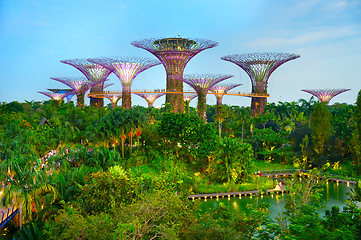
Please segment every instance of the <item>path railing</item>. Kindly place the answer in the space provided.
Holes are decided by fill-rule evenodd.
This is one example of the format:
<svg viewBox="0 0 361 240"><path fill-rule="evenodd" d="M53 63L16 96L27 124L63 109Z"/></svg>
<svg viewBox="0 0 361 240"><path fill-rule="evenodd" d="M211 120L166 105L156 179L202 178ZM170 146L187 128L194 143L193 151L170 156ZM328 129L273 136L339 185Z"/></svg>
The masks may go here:
<svg viewBox="0 0 361 240"><path fill-rule="evenodd" d="M1 219L0 225L0 229L9 221L19 212L19 209L14 206L9 208L4 208L0 210L0 221Z"/></svg>

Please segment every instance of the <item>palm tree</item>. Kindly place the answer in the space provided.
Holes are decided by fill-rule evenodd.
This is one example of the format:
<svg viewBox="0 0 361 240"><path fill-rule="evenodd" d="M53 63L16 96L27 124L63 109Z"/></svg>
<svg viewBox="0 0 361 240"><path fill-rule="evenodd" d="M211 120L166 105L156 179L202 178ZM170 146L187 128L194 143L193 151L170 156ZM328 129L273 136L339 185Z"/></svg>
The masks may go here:
<svg viewBox="0 0 361 240"><path fill-rule="evenodd" d="M310 127L311 118L310 117L313 110L314 104L317 102L313 95L308 102L306 99L299 99L298 102L301 103L301 108L305 114L306 115L308 116L308 126Z"/></svg>
<svg viewBox="0 0 361 240"><path fill-rule="evenodd" d="M32 207L35 202L35 210L40 211L46 199L50 200L50 202L54 202L56 198L56 189L51 185L47 183L44 173L40 172L35 172L28 166L24 165L22 166L15 166L13 169L14 172L12 177L5 174L6 179L9 184L4 188L3 196L1 200L2 206L11 206L15 204L16 208L20 208L20 228L22 227L22 223L28 221L32 219Z"/></svg>

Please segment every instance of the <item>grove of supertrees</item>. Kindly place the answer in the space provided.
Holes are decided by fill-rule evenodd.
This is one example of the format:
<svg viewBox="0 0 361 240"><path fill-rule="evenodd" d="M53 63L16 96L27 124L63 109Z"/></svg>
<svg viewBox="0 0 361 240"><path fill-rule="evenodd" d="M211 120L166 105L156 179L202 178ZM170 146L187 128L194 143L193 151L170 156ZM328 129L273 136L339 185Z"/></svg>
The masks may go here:
<svg viewBox="0 0 361 240"><path fill-rule="evenodd" d="M204 119L205 123L206 121L206 96L210 88L211 88L218 83L223 81L229 78L233 77L233 75L215 74L190 74L183 77L176 76L172 76L172 77L184 82L191 86L197 93L198 99L198 107L197 105L198 113L199 117Z"/></svg>
<svg viewBox="0 0 361 240"><path fill-rule="evenodd" d="M243 85L241 84L223 84L221 85L216 85L209 89L209 90L215 94L217 101L217 105L222 105L222 101L224 94L225 94L230 90L237 87Z"/></svg>
<svg viewBox="0 0 361 240"><path fill-rule="evenodd" d="M91 94L93 92L102 92L104 88L104 82L111 73L112 71L98 64L95 64L90 62L86 59L70 59L68 60L61 60L60 62L70 65L76 68L84 74L86 78L90 81L98 82L99 84L94 85L90 90ZM102 107L104 106L104 102L103 98L90 98L90 105L93 106Z"/></svg>
<svg viewBox="0 0 361 240"><path fill-rule="evenodd" d="M302 89L300 90L311 94L316 97L321 101L319 102L323 102L327 105L332 98L344 92L351 90L352 89L318 89L310 90Z"/></svg>
<svg viewBox="0 0 361 240"><path fill-rule="evenodd" d="M149 109L151 107L153 107L153 104L155 100L165 95L165 93L134 93L137 95L141 97L147 101Z"/></svg>
<svg viewBox="0 0 361 240"><path fill-rule="evenodd" d="M88 79L80 77L52 77L51 79L55 80L64 84L73 89L73 90L76 94L77 98L77 107L83 107L85 106L84 99L85 94L89 89L98 84L100 84L105 81L104 80L96 81L89 81Z"/></svg>
<svg viewBox="0 0 361 240"><path fill-rule="evenodd" d="M109 58L106 57L102 58L92 58L87 60L93 63L98 64L108 69L114 73L118 77L121 82L122 86L122 106L126 109L131 109L131 86L133 81L138 74L146 70L151 67L161 64L158 60L148 59L149 58L131 57L121 57Z"/></svg>
<svg viewBox="0 0 361 240"><path fill-rule="evenodd" d="M251 53L247 54L235 54L222 57L220 59L231 62L237 65L243 69L247 73L251 80L252 86L252 93L267 94L267 87L269 78L273 71L283 64L291 60L296 59L300 57L300 55L287 53ZM253 116L257 116L263 113L265 107L267 102L267 97L252 97L251 107L253 111Z"/></svg>
<svg viewBox="0 0 361 240"><path fill-rule="evenodd" d="M178 79L183 77L183 73L186 65L195 55L206 49L213 48L219 44L215 41L200 39L179 38L159 38L145 39L137 41L133 41L131 44L136 47L144 49L148 51L158 58L161 61L165 68L167 76L166 91L168 92L166 95L166 102L173 106L176 113L182 113L184 109L183 98L183 83ZM168 93L170 92L176 92L174 93Z"/></svg>

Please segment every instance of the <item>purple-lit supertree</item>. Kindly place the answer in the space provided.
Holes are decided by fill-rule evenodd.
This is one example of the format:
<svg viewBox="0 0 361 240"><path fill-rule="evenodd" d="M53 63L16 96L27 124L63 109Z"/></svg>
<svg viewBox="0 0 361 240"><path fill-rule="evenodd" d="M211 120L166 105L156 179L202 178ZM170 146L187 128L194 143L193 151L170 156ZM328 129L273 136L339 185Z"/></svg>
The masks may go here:
<svg viewBox="0 0 361 240"><path fill-rule="evenodd" d="M321 102L323 102L327 105L332 98L344 92L351 90L352 89L323 89L307 90L303 89L300 91L303 91L311 94L318 98Z"/></svg>
<svg viewBox="0 0 361 240"><path fill-rule="evenodd" d="M193 74L191 75L185 75L184 77L172 76L173 77L178 79L186 83L192 87L197 93L198 97L198 115L206 121L206 96L208 92L208 90L218 83L227 79L231 77L233 77L233 75L211 74Z"/></svg>
<svg viewBox="0 0 361 240"><path fill-rule="evenodd" d="M179 113L183 112L183 83L177 79L182 78L184 69L188 62L197 54L206 49L212 48L218 45L218 43L214 41L201 39L188 39L178 37L180 38L159 38L145 39L138 41L133 41L131 44L136 47L144 49L148 51L154 55L161 61L165 68L167 76L166 91L167 89L166 102L171 104L174 108L174 111ZM177 76L179 78L171 77L173 76ZM171 92L178 92L176 93L169 93Z"/></svg>
<svg viewBox="0 0 361 240"><path fill-rule="evenodd" d="M165 95L165 93L134 93L137 95L143 98L147 101L148 105L148 108L153 107L153 104L156 99L160 98L160 97Z"/></svg>
<svg viewBox="0 0 361 240"><path fill-rule="evenodd" d="M140 73L153 66L159 65L161 63L157 60L154 60L145 58L133 57L118 57L116 58L99 58L87 59L91 62L101 65L106 68L114 72L114 74L118 77L122 84L122 106L126 109L131 108L131 85L135 77Z"/></svg>
<svg viewBox="0 0 361 240"><path fill-rule="evenodd" d="M54 93L68 93L66 97L67 99L67 103L70 103L72 97L76 94L73 89L46 89Z"/></svg>
<svg viewBox="0 0 361 240"><path fill-rule="evenodd" d="M70 94L71 93L60 93L48 92L44 92L38 91L38 93L40 93L52 99L54 102L56 106L60 106L62 101L66 96Z"/></svg>
<svg viewBox="0 0 361 240"><path fill-rule="evenodd" d="M109 100L110 100L112 105L112 109L115 109L119 100L123 97L122 96L121 94L105 94L105 97Z"/></svg>
<svg viewBox="0 0 361 240"><path fill-rule="evenodd" d="M224 95L230 90L237 87L243 85L241 84L224 84L220 85L216 85L211 88L210 87L210 91L214 93L216 97L217 101L217 105L222 105L222 100Z"/></svg>
<svg viewBox="0 0 361 240"><path fill-rule="evenodd" d="M243 69L249 76L251 80L252 84L252 93L267 94L267 90L268 80L273 71L283 64L291 60L296 59L300 57L300 55L293 54L287 53L254 53L252 54L236 54L222 57L221 59L234 63ZM251 106L253 110L253 115L256 116L263 113L264 108L267 102L267 97L252 97L252 101Z"/></svg>
<svg viewBox="0 0 361 240"><path fill-rule="evenodd" d="M67 60L63 60L59 62L71 65L72 66L76 68L83 73L88 80L98 82L99 84L94 85L90 90L91 94L93 92L102 92L104 88L104 82L111 73L112 71L102 66L97 64L91 63L86 59L71 59ZM103 98L97 98L91 97L90 100L90 105L100 107L104 106L104 102Z"/></svg>
<svg viewBox="0 0 361 240"><path fill-rule="evenodd" d="M185 94L183 95L184 105L184 112L188 114L189 114L189 107L191 100L192 100L198 96L195 94Z"/></svg>
<svg viewBox="0 0 361 240"><path fill-rule="evenodd" d="M94 81L90 81L85 78L77 77L79 78L62 77L59 77L55 78L50 78L59 82L63 83L69 87L73 89L73 90L76 94L77 98L77 107L84 107L84 98L85 94L89 89L98 84L102 82L104 82L104 80L103 80L99 82Z"/></svg>

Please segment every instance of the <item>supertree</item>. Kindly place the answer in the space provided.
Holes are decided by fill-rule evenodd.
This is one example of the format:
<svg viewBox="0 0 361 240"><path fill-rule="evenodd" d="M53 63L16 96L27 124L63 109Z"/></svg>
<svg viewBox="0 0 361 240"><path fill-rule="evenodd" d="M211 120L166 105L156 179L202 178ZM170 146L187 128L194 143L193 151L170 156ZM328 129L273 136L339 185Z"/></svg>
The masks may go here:
<svg viewBox="0 0 361 240"><path fill-rule="evenodd" d="M198 115L206 121L206 96L208 92L208 90L218 83L227 79L233 77L233 75L211 74L192 74L188 75L183 76L185 77L171 76L178 79L186 83L192 87L197 93L198 99Z"/></svg>
<svg viewBox="0 0 361 240"><path fill-rule="evenodd" d="M99 82L94 81L90 81L85 78L77 77L79 78L63 77L58 77L56 78L50 78L52 79L60 82L64 84L73 89L73 90L76 94L77 98L77 107L84 107L84 97L86 92L95 85L99 84L99 83L105 81L103 80Z"/></svg>
<svg viewBox="0 0 361 240"><path fill-rule="evenodd" d="M153 104L156 99L160 98L160 97L165 95L165 93L134 93L137 95L143 98L147 101L149 109L151 107L153 107Z"/></svg>
<svg viewBox="0 0 361 240"><path fill-rule="evenodd" d="M66 99L67 97L67 103L70 103L72 97L76 94L73 89L46 89L54 93L68 93L70 94L67 94Z"/></svg>
<svg viewBox="0 0 361 240"><path fill-rule="evenodd" d="M105 97L109 100L110 100L112 105L112 109L115 109L119 100L123 97L122 96L121 94L105 94Z"/></svg>
<svg viewBox="0 0 361 240"><path fill-rule="evenodd" d="M91 81L99 82L99 84L93 86L90 90L91 94L93 92L102 92L104 88L104 82L111 73L112 71L100 65L89 62L87 59L70 59L68 60L63 60L59 62L61 62L70 65L74 67L83 73L88 80ZM103 98L90 98L90 105L100 107L104 106L104 102Z"/></svg>
<svg viewBox="0 0 361 240"><path fill-rule="evenodd" d="M300 57L300 55L293 54L287 53L254 53L250 54L236 54L222 57L221 59L226 61L233 62L244 70L249 76L251 80L252 86L252 93L267 94L267 90L268 80L273 71L283 64L291 60L296 59ZM253 115L256 116L263 113L264 108L267 102L267 97L252 97L251 106L253 110Z"/></svg>
<svg viewBox="0 0 361 240"><path fill-rule="evenodd" d="M310 90L302 89L300 90L311 94L318 98L321 102L323 102L327 105L332 98L344 92L351 90L352 89L318 89Z"/></svg>
<svg viewBox="0 0 361 240"><path fill-rule="evenodd" d="M224 84L220 85L216 85L211 88L210 87L210 91L214 93L216 97L217 101L217 105L222 105L222 100L224 95L230 90L237 87L243 85L241 84Z"/></svg>
<svg viewBox="0 0 361 240"><path fill-rule="evenodd" d="M159 65L161 63L157 60L154 60L145 58L133 57L117 57L115 58L97 58L87 59L91 62L101 65L106 68L114 72L114 74L118 77L122 84L122 106L126 109L131 108L131 85L136 76L140 73L153 66Z"/></svg>
<svg viewBox="0 0 361 240"><path fill-rule="evenodd" d="M44 92L38 91L38 93L40 93L50 98L55 102L56 106L60 106L60 105L62 101L67 95L71 94L71 92L65 93L60 93L48 92Z"/></svg>
<svg viewBox="0 0 361 240"><path fill-rule="evenodd" d="M131 44L136 47L144 49L148 51L157 57L161 61L165 68L167 76L166 91L167 89L166 102L171 104L174 108L174 112L183 112L183 83L177 79L182 78L184 69L188 62L197 54L206 49L212 48L218 45L218 43L214 41L201 39L188 39L179 37L177 38L159 38L145 39L137 41L133 41ZM177 76L177 78L171 76ZM171 92L177 92L175 93L169 93Z"/></svg>
<svg viewBox="0 0 361 240"><path fill-rule="evenodd" d="M188 114L189 114L189 105L191 101L192 100L197 97L197 94L185 94L183 95L184 105L184 112Z"/></svg>

